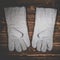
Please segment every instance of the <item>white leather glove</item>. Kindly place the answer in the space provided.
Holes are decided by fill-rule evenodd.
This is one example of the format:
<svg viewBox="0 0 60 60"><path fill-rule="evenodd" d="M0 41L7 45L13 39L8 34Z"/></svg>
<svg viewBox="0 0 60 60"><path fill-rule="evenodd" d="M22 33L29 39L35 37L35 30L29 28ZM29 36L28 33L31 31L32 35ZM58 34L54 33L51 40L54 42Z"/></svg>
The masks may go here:
<svg viewBox="0 0 60 60"><path fill-rule="evenodd" d="M25 51L27 48L28 47L30 46L30 42L27 29L26 16L26 11L25 7L11 7L7 8L4 8L6 20L7 24L8 32L8 45L9 51L14 51L15 48L17 52Z"/></svg>
<svg viewBox="0 0 60 60"><path fill-rule="evenodd" d="M34 32L32 40L32 47L37 49L37 51L47 52L46 51L46 50L51 51L53 46L53 36L54 28L56 17L57 10L56 9L48 8L36 8L36 14L35 23Z"/></svg>

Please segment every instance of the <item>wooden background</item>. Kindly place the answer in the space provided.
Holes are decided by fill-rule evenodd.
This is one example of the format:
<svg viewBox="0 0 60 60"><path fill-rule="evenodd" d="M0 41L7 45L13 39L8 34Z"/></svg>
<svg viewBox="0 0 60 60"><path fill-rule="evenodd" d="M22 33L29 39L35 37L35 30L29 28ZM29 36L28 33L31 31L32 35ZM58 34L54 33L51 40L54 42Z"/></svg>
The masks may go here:
<svg viewBox="0 0 60 60"><path fill-rule="evenodd" d="M30 1L26 0L11 0L13 1L9 0L11 1L5 0L6 1L2 0L0 2L0 58L4 58L4 59L8 57L13 57L12 58L14 57L16 59L28 59L26 60L30 59L34 60L32 59L37 60L60 60L60 1L58 0L33 0L35 1L29 0ZM5 17L4 12L4 7L8 7L11 6L9 7L14 6L26 6L27 16L27 21L26 19L27 23L29 32L30 41L32 38L32 37L34 29L35 21L35 17L36 7L46 7L53 8L57 8L58 12L57 11L57 15L56 19L57 17L55 26L54 37L53 50L51 52L47 51L46 53L38 52L37 53L36 49L34 49L31 47L29 47L27 51L19 53L15 51L11 52L8 50L8 45L7 47L8 41L7 37L8 39L7 31L7 26ZM9 59L11 58L7 58Z"/></svg>

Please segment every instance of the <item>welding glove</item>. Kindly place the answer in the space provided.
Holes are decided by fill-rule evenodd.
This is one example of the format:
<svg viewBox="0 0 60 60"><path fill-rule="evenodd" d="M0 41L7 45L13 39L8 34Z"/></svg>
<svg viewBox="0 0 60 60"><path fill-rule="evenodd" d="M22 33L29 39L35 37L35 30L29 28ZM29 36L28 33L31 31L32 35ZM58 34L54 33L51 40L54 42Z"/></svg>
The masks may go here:
<svg viewBox="0 0 60 60"><path fill-rule="evenodd" d="M32 41L32 47L37 49L37 51L39 51L46 52L47 50L50 51L52 50L53 44L53 37L54 27L56 19L57 10L56 9L48 8L36 8L36 13L35 20L35 24L33 36Z"/></svg>
<svg viewBox="0 0 60 60"><path fill-rule="evenodd" d="M30 42L28 34L27 26L26 19L26 11L25 7L7 7L9 8L4 8L6 20L7 24L7 29L8 27L7 31L8 29L8 45L9 51L14 51L14 49L18 52L24 51L28 49L26 48L30 46Z"/></svg>

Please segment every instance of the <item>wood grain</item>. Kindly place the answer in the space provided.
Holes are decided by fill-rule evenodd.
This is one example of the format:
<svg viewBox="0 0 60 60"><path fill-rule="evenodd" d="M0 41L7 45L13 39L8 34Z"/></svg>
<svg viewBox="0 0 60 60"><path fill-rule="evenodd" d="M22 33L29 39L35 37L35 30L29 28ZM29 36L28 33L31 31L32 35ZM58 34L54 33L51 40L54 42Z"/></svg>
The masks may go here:
<svg viewBox="0 0 60 60"><path fill-rule="evenodd" d="M46 53L38 52L36 51L36 49L33 49L31 46L27 49L28 50L20 53L18 53L16 51L11 52L8 50L8 34L7 34L7 24L6 24L6 20L4 15L4 10L3 9L2 10L0 9L0 16L2 17L0 18L0 23L2 23L2 30L0 31L0 47L2 47L2 49L0 49L0 51L3 53L3 51L6 53L7 53L7 56L34 56L36 59L43 59L43 60L47 58L48 60L52 59L53 60L53 59L56 60L57 59L57 57L60 57L60 11L59 10L57 15L56 24L55 24L55 29L54 29L54 37L53 37L54 38L53 49L51 52L47 51ZM34 25L35 25L35 10L36 10L36 6L32 5L31 6L27 6L27 20L26 21L27 22L28 28L29 31L28 31L30 39L32 41L33 31L34 31ZM50 6L52 4L53 5L55 4L55 1L54 4L53 4L53 2L51 3L52 0L50 1L50 0L48 0L48 2L46 2L47 0L44 1L44 0L35 0L35 2L38 2L41 3L42 5L45 4L46 7L46 4ZM3 51L1 51L3 49ZM45 4L45 3L47 3ZM54 0L53 0L54 1ZM36 58L37 57L37 58ZM33 58L32 58L33 59ZM55 59L56 58L56 59ZM60 58L59 59L60 59Z"/></svg>

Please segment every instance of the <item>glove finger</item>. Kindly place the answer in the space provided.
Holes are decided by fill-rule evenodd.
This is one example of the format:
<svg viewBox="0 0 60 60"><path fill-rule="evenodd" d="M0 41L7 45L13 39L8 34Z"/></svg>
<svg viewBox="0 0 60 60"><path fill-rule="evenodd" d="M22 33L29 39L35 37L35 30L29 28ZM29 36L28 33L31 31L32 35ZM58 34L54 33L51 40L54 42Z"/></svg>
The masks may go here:
<svg viewBox="0 0 60 60"><path fill-rule="evenodd" d="M30 46L30 42L28 34L27 33L24 37L24 42L23 42L28 48Z"/></svg>
<svg viewBox="0 0 60 60"><path fill-rule="evenodd" d="M37 44L37 51L41 51L41 45L42 43L40 39L39 42L38 40L36 46Z"/></svg>
<svg viewBox="0 0 60 60"><path fill-rule="evenodd" d="M21 45L19 41L19 39L15 39L15 48L17 52L21 52L22 50Z"/></svg>
<svg viewBox="0 0 60 60"><path fill-rule="evenodd" d="M33 40L32 43L32 47L35 48L36 48L36 44L37 40Z"/></svg>
<svg viewBox="0 0 60 60"><path fill-rule="evenodd" d="M51 51L53 47L53 40L50 38L47 42L48 51Z"/></svg>
<svg viewBox="0 0 60 60"><path fill-rule="evenodd" d="M39 38L34 34L32 41L32 47L34 48L38 47L36 45L38 41Z"/></svg>
<svg viewBox="0 0 60 60"><path fill-rule="evenodd" d="M9 36L8 43L9 52L10 51L14 51L14 38L13 40L14 37L13 36Z"/></svg>
<svg viewBox="0 0 60 60"><path fill-rule="evenodd" d="M21 46L23 51L27 50L27 48L26 44L22 38L20 41Z"/></svg>
<svg viewBox="0 0 60 60"><path fill-rule="evenodd" d="M46 52L47 49L46 40L43 40L42 42L42 46L41 50L42 52Z"/></svg>

